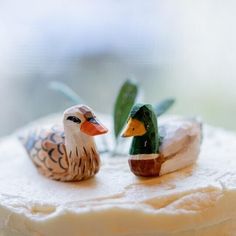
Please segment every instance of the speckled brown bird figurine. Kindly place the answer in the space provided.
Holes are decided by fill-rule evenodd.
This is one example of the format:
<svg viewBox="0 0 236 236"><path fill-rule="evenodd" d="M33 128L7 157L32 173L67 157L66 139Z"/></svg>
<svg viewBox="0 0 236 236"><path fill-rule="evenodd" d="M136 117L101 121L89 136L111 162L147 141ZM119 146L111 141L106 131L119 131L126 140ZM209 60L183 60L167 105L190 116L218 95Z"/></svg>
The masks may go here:
<svg viewBox="0 0 236 236"><path fill-rule="evenodd" d="M23 139L24 145L31 159L39 171L42 174L51 179L61 181L78 181L90 178L98 172L100 167L100 159L93 136L107 133L108 131L97 119L92 110L87 105L77 105L70 108L65 111L63 121L64 129L54 127L47 129L41 129L32 131L27 137Z"/></svg>

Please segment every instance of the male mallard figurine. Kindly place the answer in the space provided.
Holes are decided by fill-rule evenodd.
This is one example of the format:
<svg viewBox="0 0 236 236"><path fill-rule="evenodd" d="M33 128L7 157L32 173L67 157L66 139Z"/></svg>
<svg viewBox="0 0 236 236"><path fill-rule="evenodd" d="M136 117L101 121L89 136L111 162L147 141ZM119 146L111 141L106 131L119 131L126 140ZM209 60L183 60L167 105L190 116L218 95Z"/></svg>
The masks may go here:
<svg viewBox="0 0 236 236"><path fill-rule="evenodd" d="M65 130L53 127L48 129L41 129L31 132L23 141L27 151L31 159L40 172L47 177L59 181L78 181L92 177L99 171L100 165L100 158L94 141L93 136L103 134L108 131L97 119L92 110L88 106L82 105L77 105L65 110L63 119L64 129Z"/></svg>
<svg viewBox="0 0 236 236"><path fill-rule="evenodd" d="M195 162L199 154L202 134L201 124L197 120L191 119L173 118L168 120L158 128L157 117L151 105L149 104L135 104L130 113L127 125L122 135L124 137L129 137L133 136L130 152L129 164L132 172L136 175L145 177L158 176L172 172L185 167Z"/></svg>

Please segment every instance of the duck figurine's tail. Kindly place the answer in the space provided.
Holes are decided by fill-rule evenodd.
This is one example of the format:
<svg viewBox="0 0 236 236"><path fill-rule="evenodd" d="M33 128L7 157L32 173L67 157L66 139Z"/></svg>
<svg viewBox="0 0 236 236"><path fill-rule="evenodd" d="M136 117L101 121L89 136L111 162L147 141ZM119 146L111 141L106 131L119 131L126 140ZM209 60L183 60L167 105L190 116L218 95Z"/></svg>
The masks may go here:
<svg viewBox="0 0 236 236"><path fill-rule="evenodd" d="M30 131L22 133L21 133L18 135L18 139L24 147L26 150L28 154L29 154L31 150L34 146L34 144L37 140L36 139L36 131L34 130L30 130Z"/></svg>
<svg viewBox="0 0 236 236"><path fill-rule="evenodd" d="M198 158L202 141L202 122L197 119L191 119L178 117L172 118L167 120L161 124L159 130L162 140L159 151L162 156L164 157L160 172L160 175L162 175L178 170L195 163Z"/></svg>

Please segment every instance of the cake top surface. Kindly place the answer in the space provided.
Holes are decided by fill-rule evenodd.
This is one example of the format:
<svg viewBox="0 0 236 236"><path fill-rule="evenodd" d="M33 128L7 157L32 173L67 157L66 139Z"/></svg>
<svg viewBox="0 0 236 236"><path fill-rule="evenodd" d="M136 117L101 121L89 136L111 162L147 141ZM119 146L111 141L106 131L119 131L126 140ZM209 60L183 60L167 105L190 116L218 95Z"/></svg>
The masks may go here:
<svg viewBox="0 0 236 236"><path fill-rule="evenodd" d="M140 178L133 175L130 171L128 166L126 157L111 157L108 155L101 155L102 163L103 163L100 171L96 177L86 181L75 183L66 183L54 181L46 178L39 174L30 161L24 148L18 140L14 137L10 137L1 142L0 147L1 153L0 180L0 197L16 205L19 200L23 204L25 203L34 205L41 204L56 206L75 206L85 210L91 207L116 206L128 205L130 207L135 207L142 206L143 209L157 211L167 209L174 211L173 205L176 205L176 209L185 209L183 200L192 196L193 201L194 197L204 200L205 193L214 198L219 197L225 189L235 188L236 182L236 166L235 155L236 139L234 135L219 129L204 127L204 139L200 156L196 164L171 174L165 176L154 178ZM198 205L195 205L193 209L186 209L194 211L207 206L198 201Z"/></svg>
<svg viewBox="0 0 236 236"><path fill-rule="evenodd" d="M236 187L236 166L235 155L236 139L235 135L222 130L209 127L204 127L204 139L200 156L196 164L176 172L161 177L151 178L140 178L135 176L130 172L126 157L111 157L108 155L101 155L102 163L103 163L100 171L96 177L82 182L74 183L64 183L51 180L39 174L28 157L24 148L15 136L8 137L0 143L0 148L1 152L0 159L1 163L0 170L0 196L1 204L9 206L28 215L36 217L46 217L57 212L59 209L70 209L81 212L112 208L117 207L131 209L136 209L153 214L164 213L178 214L182 212L191 214L211 207L225 192Z"/></svg>

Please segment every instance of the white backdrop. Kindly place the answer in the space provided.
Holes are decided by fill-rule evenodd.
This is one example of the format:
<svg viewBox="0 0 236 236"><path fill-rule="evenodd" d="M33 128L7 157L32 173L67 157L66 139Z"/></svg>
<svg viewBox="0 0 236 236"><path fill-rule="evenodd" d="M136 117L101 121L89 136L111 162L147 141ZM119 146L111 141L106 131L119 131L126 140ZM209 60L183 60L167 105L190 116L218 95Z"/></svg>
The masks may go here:
<svg viewBox="0 0 236 236"><path fill-rule="evenodd" d="M93 107L103 112L111 112L117 88L127 76L135 76L144 89L145 100L152 103L167 96L174 96L178 101L173 112L190 115L198 114L208 122L235 130L234 118L236 114L236 95L235 90L236 78L236 26L235 1L187 0L162 0L136 1L132 0L120 1L93 1L89 0L85 1L71 0L64 1L48 0L34 1L0 0L0 92L1 118L0 135L6 134L29 121L43 115L63 109L69 105L61 96L47 89L47 85L50 80L58 80L66 82L71 86Z"/></svg>

